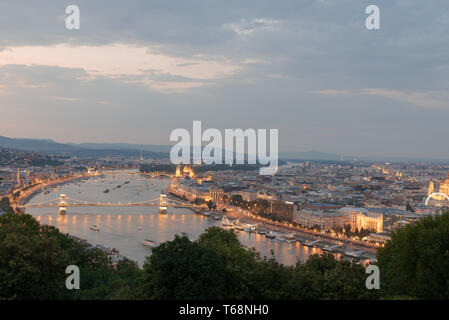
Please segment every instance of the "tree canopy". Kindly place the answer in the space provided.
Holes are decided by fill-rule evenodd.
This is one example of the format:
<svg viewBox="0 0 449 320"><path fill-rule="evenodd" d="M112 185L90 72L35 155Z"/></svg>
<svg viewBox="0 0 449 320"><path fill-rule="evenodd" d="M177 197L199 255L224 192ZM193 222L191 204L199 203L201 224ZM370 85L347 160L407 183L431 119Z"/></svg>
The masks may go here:
<svg viewBox="0 0 449 320"><path fill-rule="evenodd" d="M331 254L313 255L304 263L288 266L279 263L273 258L262 257L253 249L248 249L240 243L233 231L212 227L206 230L197 240L193 241L183 234L154 248L151 256L147 257L142 271L134 261L125 260L119 263L116 269L111 267L106 254L101 250L83 245L54 227L41 224L30 215L7 212L0 216L0 300L7 299L190 299L194 300L211 299L373 299L381 298L392 299L418 298L423 299L449 299L449 213L434 217L430 217L396 231L385 247L379 251L378 256L381 280L381 290L368 290L365 286L367 275L363 266L345 261L338 261ZM67 265L76 265L80 268L81 290L69 290L65 288L66 270Z"/></svg>
<svg viewBox="0 0 449 320"><path fill-rule="evenodd" d="M385 294L389 296L409 296L424 299L449 299L449 212L438 216L425 218L416 223L399 229L392 235L392 239L378 253L378 258L381 277L381 285L385 290Z"/></svg>

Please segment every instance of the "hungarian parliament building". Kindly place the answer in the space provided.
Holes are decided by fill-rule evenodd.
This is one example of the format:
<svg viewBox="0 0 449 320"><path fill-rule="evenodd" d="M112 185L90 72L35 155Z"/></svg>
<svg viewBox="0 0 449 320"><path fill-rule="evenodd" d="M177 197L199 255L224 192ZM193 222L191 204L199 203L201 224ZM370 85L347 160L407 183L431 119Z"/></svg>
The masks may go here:
<svg viewBox="0 0 449 320"><path fill-rule="evenodd" d="M449 173L448 175L445 180L444 180L440 183L438 188L436 188L436 186L432 178L430 180L428 188L428 196L434 195L431 198L432 200L440 202L446 202L448 201L449 193Z"/></svg>

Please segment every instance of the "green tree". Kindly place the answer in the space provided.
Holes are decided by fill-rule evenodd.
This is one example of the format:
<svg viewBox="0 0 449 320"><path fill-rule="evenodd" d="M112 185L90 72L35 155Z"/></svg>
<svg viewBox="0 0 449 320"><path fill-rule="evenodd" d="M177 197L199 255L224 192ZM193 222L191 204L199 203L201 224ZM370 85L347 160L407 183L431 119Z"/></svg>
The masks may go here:
<svg viewBox="0 0 449 320"><path fill-rule="evenodd" d="M207 205L209 209L209 210L216 209L216 207L215 203L211 200L210 199L207 203Z"/></svg>
<svg viewBox="0 0 449 320"><path fill-rule="evenodd" d="M392 239L387 243L385 247L380 249L378 253L378 264L380 269L381 279L381 286L384 290L384 294L391 297L398 296L408 296L426 299L449 299L449 212L439 216L426 218L421 220L415 224L401 228L392 234Z"/></svg>
<svg viewBox="0 0 449 320"><path fill-rule="evenodd" d="M217 255L220 259L224 268L223 274L227 285L224 289L224 297L227 299L240 299L249 298L253 287L251 287L251 279L256 269L256 254L254 251L246 250L239 241L232 230L226 230L216 227L210 227L198 238L198 243L201 247L209 249Z"/></svg>
<svg viewBox="0 0 449 320"><path fill-rule="evenodd" d="M69 297L68 292L65 288L65 268L70 264L69 256L61 247L57 240L45 234L40 234L39 223L30 216L8 213L0 216L0 299L64 299Z"/></svg>
<svg viewBox="0 0 449 320"><path fill-rule="evenodd" d="M376 290L368 290L365 286L366 276L364 267L347 261L339 261L335 259L333 255L328 254L320 255L317 254L310 257L305 264L297 263L292 279L287 286L286 293L290 299L330 299L334 300L357 299L374 299L378 297Z"/></svg>
<svg viewBox="0 0 449 320"><path fill-rule="evenodd" d="M242 197L240 194L235 194L237 195L232 195L231 198L231 204L237 206L241 206L244 202L244 201Z"/></svg>
<svg viewBox="0 0 449 320"><path fill-rule="evenodd" d="M0 299L91 299L138 298L138 284L138 278L142 275L142 271L138 269L136 264L126 261L120 263L116 272L109 264L106 254L96 248L87 248L52 226L42 225L30 215L8 213L0 216ZM64 271L68 265L77 265L80 269L80 290L67 290L65 283L67 275Z"/></svg>
<svg viewBox="0 0 449 320"><path fill-rule="evenodd" d="M173 241L166 242L154 249L152 255L146 258L144 266L143 291L144 298L151 299L192 299L196 300L211 299L223 299L226 285L224 274L224 267L220 258L211 250L207 248L189 240L187 236L179 236L177 235Z"/></svg>

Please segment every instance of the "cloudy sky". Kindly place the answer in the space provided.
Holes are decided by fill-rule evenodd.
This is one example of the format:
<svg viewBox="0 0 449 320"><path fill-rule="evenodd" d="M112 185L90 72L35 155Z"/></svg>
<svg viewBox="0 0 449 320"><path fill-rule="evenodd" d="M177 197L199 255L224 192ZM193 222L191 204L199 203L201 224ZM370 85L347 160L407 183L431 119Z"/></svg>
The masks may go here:
<svg viewBox="0 0 449 320"><path fill-rule="evenodd" d="M355 156L395 156L449 158L449 2L445 0L414 1L406 0L270 0L226 0L94 1L0 0L0 136L48 138L63 142L124 142L144 144L169 144L169 133L176 128L192 128L192 120L202 120L204 128L279 128L280 151L300 151L315 150ZM73 3L79 6L81 15L81 30L67 30L65 26L65 8ZM365 8L371 4L380 6L381 30L367 30Z"/></svg>

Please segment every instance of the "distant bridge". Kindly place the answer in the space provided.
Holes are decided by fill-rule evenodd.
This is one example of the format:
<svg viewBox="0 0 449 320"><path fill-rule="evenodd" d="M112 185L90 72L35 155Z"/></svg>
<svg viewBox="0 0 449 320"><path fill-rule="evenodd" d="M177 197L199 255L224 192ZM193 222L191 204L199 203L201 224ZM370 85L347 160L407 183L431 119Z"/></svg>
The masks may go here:
<svg viewBox="0 0 449 320"><path fill-rule="evenodd" d="M439 193L433 193L429 195L425 203L426 207L428 204L429 200L433 198L433 197L438 195L441 196L445 197L449 202L449 196L443 193L437 192Z"/></svg>
<svg viewBox="0 0 449 320"><path fill-rule="evenodd" d="M92 202L76 199L69 197L62 193L58 198L30 204L19 205L18 207L25 209L30 208L46 208L59 207L59 214L65 214L68 207L159 207L159 213L166 213L168 207L193 208L197 206L174 199L167 199L166 194L161 194L159 198L138 202L119 202L115 203L109 202Z"/></svg>
<svg viewBox="0 0 449 320"><path fill-rule="evenodd" d="M173 177L175 175L174 174L164 171L143 172L137 171L126 171L122 170L110 170L98 171L99 174L118 175L145 175L151 177L165 176L169 177Z"/></svg>

